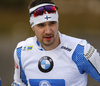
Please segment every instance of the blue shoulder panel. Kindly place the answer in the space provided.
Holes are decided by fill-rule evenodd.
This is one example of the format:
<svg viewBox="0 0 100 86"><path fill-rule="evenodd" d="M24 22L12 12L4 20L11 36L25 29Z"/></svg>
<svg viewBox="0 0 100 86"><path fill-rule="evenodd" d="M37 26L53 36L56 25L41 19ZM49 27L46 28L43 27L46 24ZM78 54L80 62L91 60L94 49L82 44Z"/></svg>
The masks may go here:
<svg viewBox="0 0 100 86"><path fill-rule="evenodd" d="M72 56L72 59L76 64L81 74L83 74L85 71L87 73L92 77L99 82L100 82L100 75L90 61L85 58L84 55L84 46L78 45L77 46Z"/></svg>
<svg viewBox="0 0 100 86"><path fill-rule="evenodd" d="M21 53L22 47L18 48L17 49L17 55L20 62L20 78L22 79L22 83L23 81L27 86L27 82L25 74L23 68L22 70L21 58Z"/></svg>
<svg viewBox="0 0 100 86"><path fill-rule="evenodd" d="M75 50L72 56L72 59L76 64L77 65L80 72L82 75L85 71L84 72L85 65L83 64L88 62L87 61L85 57L84 56L84 47L79 45L78 45Z"/></svg>

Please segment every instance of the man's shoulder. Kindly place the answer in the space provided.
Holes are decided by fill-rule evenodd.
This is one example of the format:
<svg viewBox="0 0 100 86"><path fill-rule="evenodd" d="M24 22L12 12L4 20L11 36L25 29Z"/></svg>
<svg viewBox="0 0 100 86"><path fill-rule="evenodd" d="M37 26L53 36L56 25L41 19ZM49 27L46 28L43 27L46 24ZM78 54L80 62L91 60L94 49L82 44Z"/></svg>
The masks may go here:
<svg viewBox="0 0 100 86"><path fill-rule="evenodd" d="M35 37L30 37L25 40L21 41L17 44L17 48L30 45L34 43Z"/></svg>
<svg viewBox="0 0 100 86"><path fill-rule="evenodd" d="M91 46L87 41L86 39L77 38L69 36L68 35L69 44L70 46L74 45L75 46L75 50L79 49L79 46L83 47L84 51L85 54L89 49Z"/></svg>
<svg viewBox="0 0 100 86"><path fill-rule="evenodd" d="M84 45L85 42L86 44L86 40L84 39L79 38L70 36L63 34L61 35L61 39L63 43L68 45L69 46L77 46L78 44L83 45Z"/></svg>
<svg viewBox="0 0 100 86"><path fill-rule="evenodd" d="M73 43L76 42L82 41L83 39L76 37L69 36L64 34L62 34L63 39L66 41L73 42Z"/></svg>

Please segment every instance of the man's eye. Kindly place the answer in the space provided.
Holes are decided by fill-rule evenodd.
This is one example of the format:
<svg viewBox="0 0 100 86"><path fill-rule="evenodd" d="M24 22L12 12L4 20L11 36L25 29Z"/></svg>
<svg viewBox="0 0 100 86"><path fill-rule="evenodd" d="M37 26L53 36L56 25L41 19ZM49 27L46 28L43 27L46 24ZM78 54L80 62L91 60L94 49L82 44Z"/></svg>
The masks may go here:
<svg viewBox="0 0 100 86"><path fill-rule="evenodd" d="M41 23L36 26L41 27L45 25Z"/></svg>
<svg viewBox="0 0 100 86"><path fill-rule="evenodd" d="M57 21L53 21L49 23L52 25L56 23L56 22Z"/></svg>

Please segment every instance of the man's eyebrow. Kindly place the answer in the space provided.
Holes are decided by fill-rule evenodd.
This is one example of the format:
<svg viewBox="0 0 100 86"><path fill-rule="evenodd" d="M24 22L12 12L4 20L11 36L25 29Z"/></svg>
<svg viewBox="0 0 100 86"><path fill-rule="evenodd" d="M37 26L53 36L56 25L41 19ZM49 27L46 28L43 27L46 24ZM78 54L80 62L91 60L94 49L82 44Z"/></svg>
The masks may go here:
<svg viewBox="0 0 100 86"><path fill-rule="evenodd" d="M40 23L38 24L36 25L38 26L45 25L45 23Z"/></svg>

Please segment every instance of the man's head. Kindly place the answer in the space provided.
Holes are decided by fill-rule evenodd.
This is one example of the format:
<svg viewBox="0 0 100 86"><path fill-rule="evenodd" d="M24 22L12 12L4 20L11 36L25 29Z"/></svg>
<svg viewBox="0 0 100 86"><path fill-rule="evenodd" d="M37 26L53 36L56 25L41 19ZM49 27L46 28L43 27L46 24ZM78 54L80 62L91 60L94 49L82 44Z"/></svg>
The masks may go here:
<svg viewBox="0 0 100 86"><path fill-rule="evenodd" d="M30 16L30 24L32 28L33 26L38 24L41 23L49 21L57 21L58 23L58 9L55 5L55 3L51 0L35 0L31 2L28 7Z"/></svg>
<svg viewBox="0 0 100 86"><path fill-rule="evenodd" d="M32 30L34 31L38 41L41 43L42 47L46 48L45 49L50 48L48 49L52 49L56 47L57 47L57 46L59 43L58 28L58 12L57 12L58 10L53 1L51 0L35 0L31 2L28 8L29 8L30 18L30 22ZM47 45L47 48L46 47Z"/></svg>
<svg viewBox="0 0 100 86"><path fill-rule="evenodd" d="M28 9L29 9L36 6L40 4L46 3L55 4L52 0L34 0L29 4Z"/></svg>

